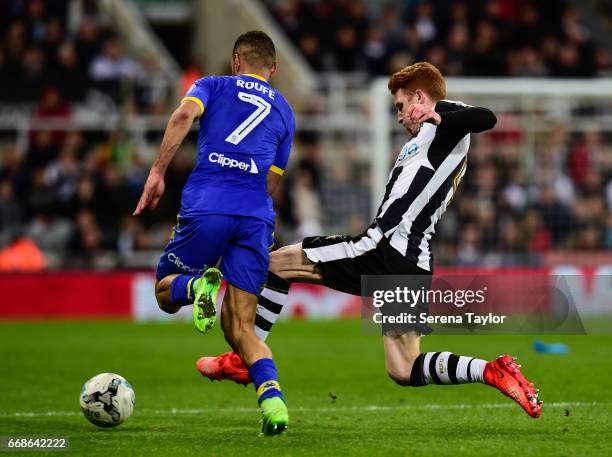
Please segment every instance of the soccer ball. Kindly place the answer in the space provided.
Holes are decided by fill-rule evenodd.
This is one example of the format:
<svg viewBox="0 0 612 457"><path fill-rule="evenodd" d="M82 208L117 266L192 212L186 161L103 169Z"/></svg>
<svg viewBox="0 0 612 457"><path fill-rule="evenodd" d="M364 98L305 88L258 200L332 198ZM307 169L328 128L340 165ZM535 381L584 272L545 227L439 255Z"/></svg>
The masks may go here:
<svg viewBox="0 0 612 457"><path fill-rule="evenodd" d="M131 386L126 379L119 375L112 373L103 373L95 376L87 381L82 388L80 398L80 406L86 418L95 425L102 427L114 427L120 424L130 417L133 411L135 400L135 394Z"/></svg>

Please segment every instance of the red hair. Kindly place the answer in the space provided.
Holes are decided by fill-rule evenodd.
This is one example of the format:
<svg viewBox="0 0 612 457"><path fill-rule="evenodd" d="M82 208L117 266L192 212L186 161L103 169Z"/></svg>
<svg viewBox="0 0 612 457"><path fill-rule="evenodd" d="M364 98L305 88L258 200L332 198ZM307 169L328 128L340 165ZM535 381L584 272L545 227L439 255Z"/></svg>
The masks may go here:
<svg viewBox="0 0 612 457"><path fill-rule="evenodd" d="M391 76L389 82L388 87L392 94L395 94L400 88L412 92L419 89L425 92L435 101L443 100L446 96L446 83L440 71L433 65L427 62L417 62L402 69Z"/></svg>

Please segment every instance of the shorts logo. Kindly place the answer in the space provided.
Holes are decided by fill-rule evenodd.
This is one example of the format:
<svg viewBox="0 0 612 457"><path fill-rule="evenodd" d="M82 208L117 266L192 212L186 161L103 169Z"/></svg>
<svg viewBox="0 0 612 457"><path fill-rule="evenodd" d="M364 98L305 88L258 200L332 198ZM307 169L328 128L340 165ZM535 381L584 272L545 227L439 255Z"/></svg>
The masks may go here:
<svg viewBox="0 0 612 457"><path fill-rule="evenodd" d="M243 171L247 171L252 174L258 174L258 169L256 164L252 158L250 158L250 164L234 159L227 157L221 153L211 152L208 157L209 162L218 164L222 167L237 168Z"/></svg>
<svg viewBox="0 0 612 457"><path fill-rule="evenodd" d="M167 256L168 260L178 268L178 269L188 273L197 274L201 274L205 271L206 267L199 269L191 267L187 265L182 261L180 257L179 257L173 253L169 253Z"/></svg>

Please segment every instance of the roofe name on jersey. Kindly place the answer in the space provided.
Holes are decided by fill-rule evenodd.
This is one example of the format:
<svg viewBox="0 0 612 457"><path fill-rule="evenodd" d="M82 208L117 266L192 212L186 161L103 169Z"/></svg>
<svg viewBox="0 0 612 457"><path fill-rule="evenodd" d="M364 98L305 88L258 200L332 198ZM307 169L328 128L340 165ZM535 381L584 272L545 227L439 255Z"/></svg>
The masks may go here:
<svg viewBox="0 0 612 457"><path fill-rule="evenodd" d="M268 87L264 85L257 82L240 80L236 80L236 86L247 89L253 89L263 93L264 94L268 95L270 99L274 100L276 95L275 91Z"/></svg>

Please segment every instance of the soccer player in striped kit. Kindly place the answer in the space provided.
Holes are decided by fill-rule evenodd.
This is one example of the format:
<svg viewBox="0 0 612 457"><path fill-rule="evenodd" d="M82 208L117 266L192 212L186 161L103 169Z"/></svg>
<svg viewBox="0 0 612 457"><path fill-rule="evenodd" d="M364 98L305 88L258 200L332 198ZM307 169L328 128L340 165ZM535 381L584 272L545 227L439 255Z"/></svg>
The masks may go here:
<svg viewBox="0 0 612 457"><path fill-rule="evenodd" d="M389 89L394 98L398 121L411 136L400 153L390 173L385 194L374 220L366 232L358 236L308 237L300 243L282 248L272 253L267 283L261 294L255 323L258 336L264 340L283 307L292 281L322 284L333 289L356 295L361 295L361 275L417 275L430 280L434 268L430 244L435 226L450 203L465 173L471 134L485 131L494 127L497 118L490 110L444 99L446 95L445 81L437 68L427 62L418 62L390 76ZM448 385L479 382L495 387L514 400L533 418L541 415L541 402L532 383L526 380L514 358L506 355L489 362L473 357L456 355L449 352L420 352L420 336L429 332L427 327L415 326L412 330L404 332L386 332L383 337L387 373L398 385L416 387L432 384ZM203 357L197 363L200 373L212 379L228 379L247 384L250 380L238 356L231 352L217 357Z"/></svg>

